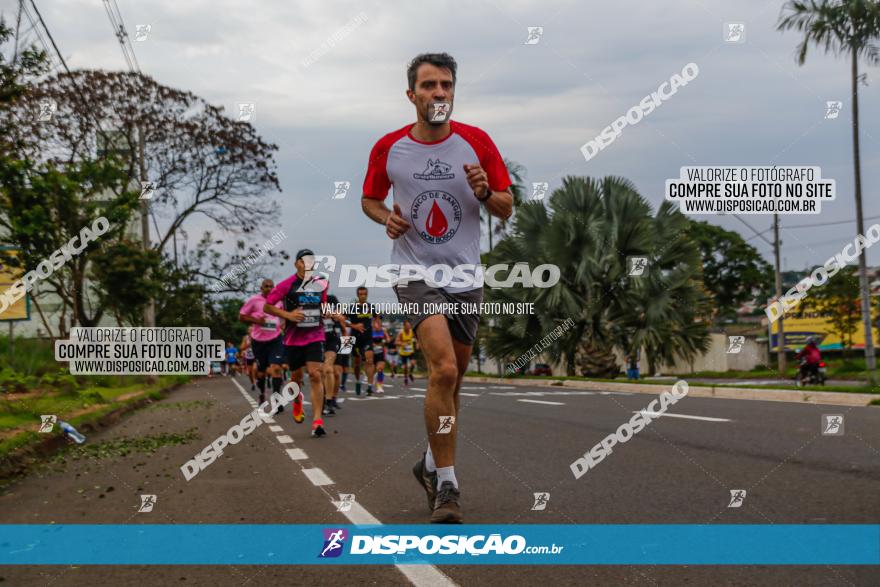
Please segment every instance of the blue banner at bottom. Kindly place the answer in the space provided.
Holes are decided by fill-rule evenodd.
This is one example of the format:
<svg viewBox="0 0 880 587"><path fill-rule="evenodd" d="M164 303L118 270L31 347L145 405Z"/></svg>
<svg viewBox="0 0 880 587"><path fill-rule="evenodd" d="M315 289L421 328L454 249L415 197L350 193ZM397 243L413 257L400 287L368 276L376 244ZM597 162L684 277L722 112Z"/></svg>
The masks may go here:
<svg viewBox="0 0 880 587"><path fill-rule="evenodd" d="M416 564L608 565L880 565L880 525L473 525L451 526L410 525L348 526L298 525L57 525L0 525L0 565L197 565Z"/></svg>

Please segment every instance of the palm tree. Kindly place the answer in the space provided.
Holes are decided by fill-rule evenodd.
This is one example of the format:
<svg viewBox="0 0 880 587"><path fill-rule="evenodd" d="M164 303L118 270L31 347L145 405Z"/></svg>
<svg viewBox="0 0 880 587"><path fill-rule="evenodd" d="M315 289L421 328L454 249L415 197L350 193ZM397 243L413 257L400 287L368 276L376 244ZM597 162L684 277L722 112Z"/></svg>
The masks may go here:
<svg viewBox="0 0 880 587"><path fill-rule="evenodd" d="M861 182L858 105L858 60L863 57L870 65L880 65L880 48L874 43L880 36L880 3L875 0L847 0L841 1L816 0L802 1L797 0L786 3L776 30L797 30L805 35L798 46L797 59L799 66L805 63L809 45L814 44L837 55L848 54L850 58L852 101L852 121L854 164L854 182L858 233L864 235L864 229ZM862 316L865 333L865 347L866 367L871 373L872 378L876 366L872 333L871 306L865 254L859 255L859 270Z"/></svg>
<svg viewBox="0 0 880 587"><path fill-rule="evenodd" d="M700 253L683 229L689 221L666 201L653 216L651 207L628 180L614 177L599 179L567 177L548 199L549 208L542 202L527 202L520 207L511 233L483 258L487 264L525 262L532 268L545 263L559 266L560 282L551 288L525 288L518 286L485 290L488 302L534 302L536 313L508 316L496 321L496 327L484 333L492 356L506 361L520 356L559 325L569 319L574 323L547 351L562 359L569 375L615 376L618 369L614 349L626 354L645 347L651 369L679 358L689 360L709 348L708 320L696 321L708 313L700 279ZM627 258L631 256L648 257L648 270L640 277L628 276Z"/></svg>

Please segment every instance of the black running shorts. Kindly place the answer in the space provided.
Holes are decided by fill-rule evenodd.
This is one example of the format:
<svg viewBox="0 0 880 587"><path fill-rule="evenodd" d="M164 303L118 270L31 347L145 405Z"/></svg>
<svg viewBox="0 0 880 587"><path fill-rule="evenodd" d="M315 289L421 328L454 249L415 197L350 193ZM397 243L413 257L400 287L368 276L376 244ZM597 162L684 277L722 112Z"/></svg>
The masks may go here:
<svg viewBox="0 0 880 587"><path fill-rule="evenodd" d="M270 365L281 365L284 361L284 355L283 334L281 334L274 339L267 341L262 341L252 340L252 346L258 371L265 372Z"/></svg>
<svg viewBox="0 0 880 587"><path fill-rule="evenodd" d="M314 362L323 363L324 341L317 341L301 346L285 346L287 361L290 371L295 371L309 362Z"/></svg>

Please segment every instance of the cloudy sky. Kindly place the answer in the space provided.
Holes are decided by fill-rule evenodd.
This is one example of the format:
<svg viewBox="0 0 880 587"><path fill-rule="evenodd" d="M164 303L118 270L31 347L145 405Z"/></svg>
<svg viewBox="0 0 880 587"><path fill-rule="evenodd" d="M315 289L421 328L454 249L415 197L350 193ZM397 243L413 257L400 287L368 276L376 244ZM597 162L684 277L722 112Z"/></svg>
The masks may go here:
<svg viewBox="0 0 880 587"><path fill-rule="evenodd" d="M800 269L827 259L855 236L848 60L813 51L804 67L796 65L794 54L799 34L774 30L783 2L750 0L737 2L674 0L663 2L444 1L322 2L203 0L117 0L130 34L139 23L152 25L147 41L133 43L142 70L161 83L193 92L233 113L240 102L256 103L256 127L266 140L277 144L280 182L278 227L266 228L266 237L282 227L289 236L288 251L307 246L347 263L387 263L391 246L382 228L366 219L360 211L359 193L370 148L384 134L415 120L406 96L405 65L419 51L448 51L459 63L455 118L488 131L504 156L525 166L527 182L547 181L553 190L565 175L626 176L655 207L662 202L664 181L685 165L815 165L837 182L838 200L824 204L821 215L782 216L784 269ZM100 0L35 0L71 68L125 69L125 63ZM880 69L865 69L868 85L860 90L863 186L866 217L880 219ZM579 148L691 61L700 66L698 77L587 163ZM748 238L770 262L773 249L734 217L700 216ZM744 43L723 42L726 22L745 22ZM346 199L333 200L333 181L352 181L352 191ZM760 232L769 228L772 216L748 215L744 219ZM838 119L825 119L825 102L839 99L844 107ZM539 43L526 45L527 28L544 27ZM340 29L349 29L327 52L319 48ZM14 15L17 1L0 0L4 15ZM868 251L868 264L880 264L880 252ZM201 228L194 223L187 228L192 236Z"/></svg>

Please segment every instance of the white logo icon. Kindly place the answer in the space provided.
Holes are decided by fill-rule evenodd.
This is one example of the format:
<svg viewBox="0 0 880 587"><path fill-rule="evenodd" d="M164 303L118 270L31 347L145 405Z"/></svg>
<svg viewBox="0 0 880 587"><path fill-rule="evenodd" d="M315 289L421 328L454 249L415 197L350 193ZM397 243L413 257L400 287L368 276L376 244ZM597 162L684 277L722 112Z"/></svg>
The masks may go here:
<svg viewBox="0 0 880 587"><path fill-rule="evenodd" d="M148 36L151 31L151 25L147 24L135 24L136 31L134 40L138 42L142 42L147 40Z"/></svg>
<svg viewBox="0 0 880 587"><path fill-rule="evenodd" d="M339 495L340 499L337 505L337 511L342 512L346 512L350 511L353 504L355 500L355 494L344 494L340 493Z"/></svg>
<svg viewBox="0 0 880 587"><path fill-rule="evenodd" d="M148 513L152 511L155 505L157 496L153 495L142 494L141 497L142 502L138 510L139 513Z"/></svg>
<svg viewBox="0 0 880 587"><path fill-rule="evenodd" d="M536 27L527 27L528 35L526 40L523 44L530 45L535 45L539 43L542 36L544 28L541 26Z"/></svg>
<svg viewBox="0 0 880 587"><path fill-rule="evenodd" d="M745 336L728 336L729 341L729 345L727 350L727 354L739 354L741 351L745 341Z"/></svg>
<svg viewBox="0 0 880 587"><path fill-rule="evenodd" d="M57 415L41 415L41 424L39 429L39 433L48 433L52 432L54 426L57 422Z"/></svg>
<svg viewBox="0 0 880 587"><path fill-rule="evenodd" d="M628 276L639 276L643 275L647 267L647 257L627 257L628 263Z"/></svg>
<svg viewBox="0 0 880 587"><path fill-rule="evenodd" d="M432 102L430 106L431 110L431 122L444 122L449 118L451 104L448 102Z"/></svg>
<svg viewBox="0 0 880 587"><path fill-rule="evenodd" d="M724 41L728 43L745 43L745 23L737 22L730 22L728 23L724 23Z"/></svg>
<svg viewBox="0 0 880 587"><path fill-rule="evenodd" d="M150 181L141 181L141 192L140 199L151 199L154 193L156 186L154 182Z"/></svg>
<svg viewBox="0 0 880 587"><path fill-rule="evenodd" d="M822 417L822 435L844 435L844 416L841 414L824 414Z"/></svg>
<svg viewBox="0 0 880 587"><path fill-rule="evenodd" d="M824 118L827 119L837 119L841 111L843 105L841 101L826 101L826 108Z"/></svg>
<svg viewBox="0 0 880 587"><path fill-rule="evenodd" d="M440 425L436 433L439 434L448 434L450 433L455 422L455 416L439 416Z"/></svg>
<svg viewBox="0 0 880 587"><path fill-rule="evenodd" d="M342 355L347 355L352 352L356 337L354 336L342 336L340 339L340 347L337 354Z"/></svg>
<svg viewBox="0 0 880 587"><path fill-rule="evenodd" d="M238 122L253 122L255 119L255 103L238 103Z"/></svg>
<svg viewBox="0 0 880 587"><path fill-rule="evenodd" d="M543 200L549 188L549 182L532 182L533 190L530 200Z"/></svg>
<svg viewBox="0 0 880 587"><path fill-rule="evenodd" d="M534 503L531 509L533 511L540 511L545 510L550 498L549 492L534 492Z"/></svg>
<svg viewBox="0 0 880 587"><path fill-rule="evenodd" d="M335 256L327 255L317 255L314 257L315 261L313 270L317 271L323 269L329 272L335 271L336 264L336 260Z"/></svg>
<svg viewBox="0 0 880 587"><path fill-rule="evenodd" d="M727 507L730 508L737 508L741 507L743 503L746 496L746 490L738 489L730 490L730 501Z"/></svg>
<svg viewBox="0 0 880 587"><path fill-rule="evenodd" d="M50 121L57 110L57 102L53 99L45 99L40 101L39 108L38 120L42 122Z"/></svg>
<svg viewBox="0 0 880 587"><path fill-rule="evenodd" d="M333 199L343 199L346 197L347 193L351 186L351 182L347 181L334 181L335 193L334 191Z"/></svg>

